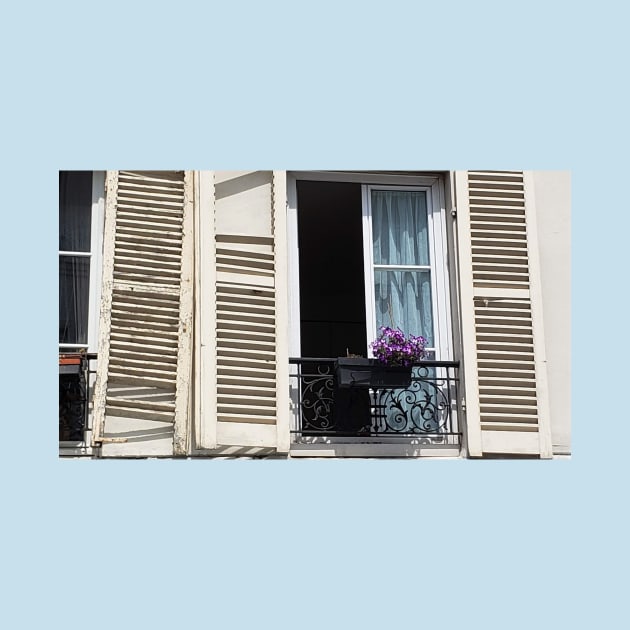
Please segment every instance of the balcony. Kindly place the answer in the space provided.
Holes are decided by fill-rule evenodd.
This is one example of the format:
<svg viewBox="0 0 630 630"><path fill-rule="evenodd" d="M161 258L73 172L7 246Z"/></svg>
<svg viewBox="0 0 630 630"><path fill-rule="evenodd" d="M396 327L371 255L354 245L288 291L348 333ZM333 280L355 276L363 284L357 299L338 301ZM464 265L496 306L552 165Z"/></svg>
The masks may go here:
<svg viewBox="0 0 630 630"><path fill-rule="evenodd" d="M292 438L294 443L335 443L339 442L401 443L453 448L461 445L461 433L457 420L458 384L458 361L423 361L413 367L411 385L404 389L394 389L367 387L339 388L337 382L334 358L290 358L290 388L292 405Z"/></svg>
<svg viewBox="0 0 630 630"><path fill-rule="evenodd" d="M76 352L59 354L59 442L72 442L77 443L84 442L86 429L88 425L89 403L91 395L90 384L95 371L91 366L91 361L95 361L97 357L95 353Z"/></svg>

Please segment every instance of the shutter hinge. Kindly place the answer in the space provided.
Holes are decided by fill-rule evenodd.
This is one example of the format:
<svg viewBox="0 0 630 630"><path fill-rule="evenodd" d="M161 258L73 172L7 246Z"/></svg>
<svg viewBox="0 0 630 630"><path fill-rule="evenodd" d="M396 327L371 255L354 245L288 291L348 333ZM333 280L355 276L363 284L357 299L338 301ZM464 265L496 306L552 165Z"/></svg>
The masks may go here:
<svg viewBox="0 0 630 630"><path fill-rule="evenodd" d="M461 408L464 413L466 410L466 401L464 397L462 397L461 402Z"/></svg>
<svg viewBox="0 0 630 630"><path fill-rule="evenodd" d="M456 218L457 216L457 210L456 206L453 206L451 209L451 214L453 218Z"/></svg>

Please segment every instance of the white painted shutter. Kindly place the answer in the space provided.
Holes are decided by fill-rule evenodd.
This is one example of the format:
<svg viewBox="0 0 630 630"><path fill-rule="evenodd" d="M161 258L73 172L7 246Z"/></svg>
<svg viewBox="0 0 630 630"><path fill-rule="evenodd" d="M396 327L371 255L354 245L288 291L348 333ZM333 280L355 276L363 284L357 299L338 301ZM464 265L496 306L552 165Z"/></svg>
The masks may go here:
<svg viewBox="0 0 630 630"><path fill-rule="evenodd" d="M200 196L200 276L201 368L198 433L198 447L222 453L240 454L287 453L289 446L288 326L286 230L286 177L284 172L257 171L253 172L219 172L202 174Z"/></svg>
<svg viewBox="0 0 630 630"><path fill-rule="evenodd" d="M102 456L126 456L185 455L187 450L190 386L192 321L192 178L190 172L176 171L154 172L108 171L104 255L103 286L97 375L94 409L95 423L94 444L102 444Z"/></svg>
<svg viewBox="0 0 630 630"><path fill-rule="evenodd" d="M532 178L528 172L456 172L456 192L466 407L467 440L469 455L502 454L552 456L544 343L538 245Z"/></svg>

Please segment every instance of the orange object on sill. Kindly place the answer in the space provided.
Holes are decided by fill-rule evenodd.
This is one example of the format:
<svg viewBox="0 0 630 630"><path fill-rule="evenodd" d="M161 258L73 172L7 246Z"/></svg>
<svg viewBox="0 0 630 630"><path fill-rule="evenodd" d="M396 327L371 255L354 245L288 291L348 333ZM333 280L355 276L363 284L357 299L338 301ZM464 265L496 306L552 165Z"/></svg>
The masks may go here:
<svg viewBox="0 0 630 630"><path fill-rule="evenodd" d="M59 354L59 365L80 365L83 357L82 353L74 353L70 354Z"/></svg>

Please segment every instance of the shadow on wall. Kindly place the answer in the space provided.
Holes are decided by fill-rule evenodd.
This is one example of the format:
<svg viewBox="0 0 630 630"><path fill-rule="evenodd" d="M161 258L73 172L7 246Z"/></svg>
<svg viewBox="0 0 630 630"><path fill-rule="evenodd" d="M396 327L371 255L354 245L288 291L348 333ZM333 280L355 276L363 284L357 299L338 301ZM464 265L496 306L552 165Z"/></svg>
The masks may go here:
<svg viewBox="0 0 630 630"><path fill-rule="evenodd" d="M242 193L252 189L264 186L269 185L271 181L271 171L256 171L246 174L237 176L215 184L215 199L218 200Z"/></svg>

